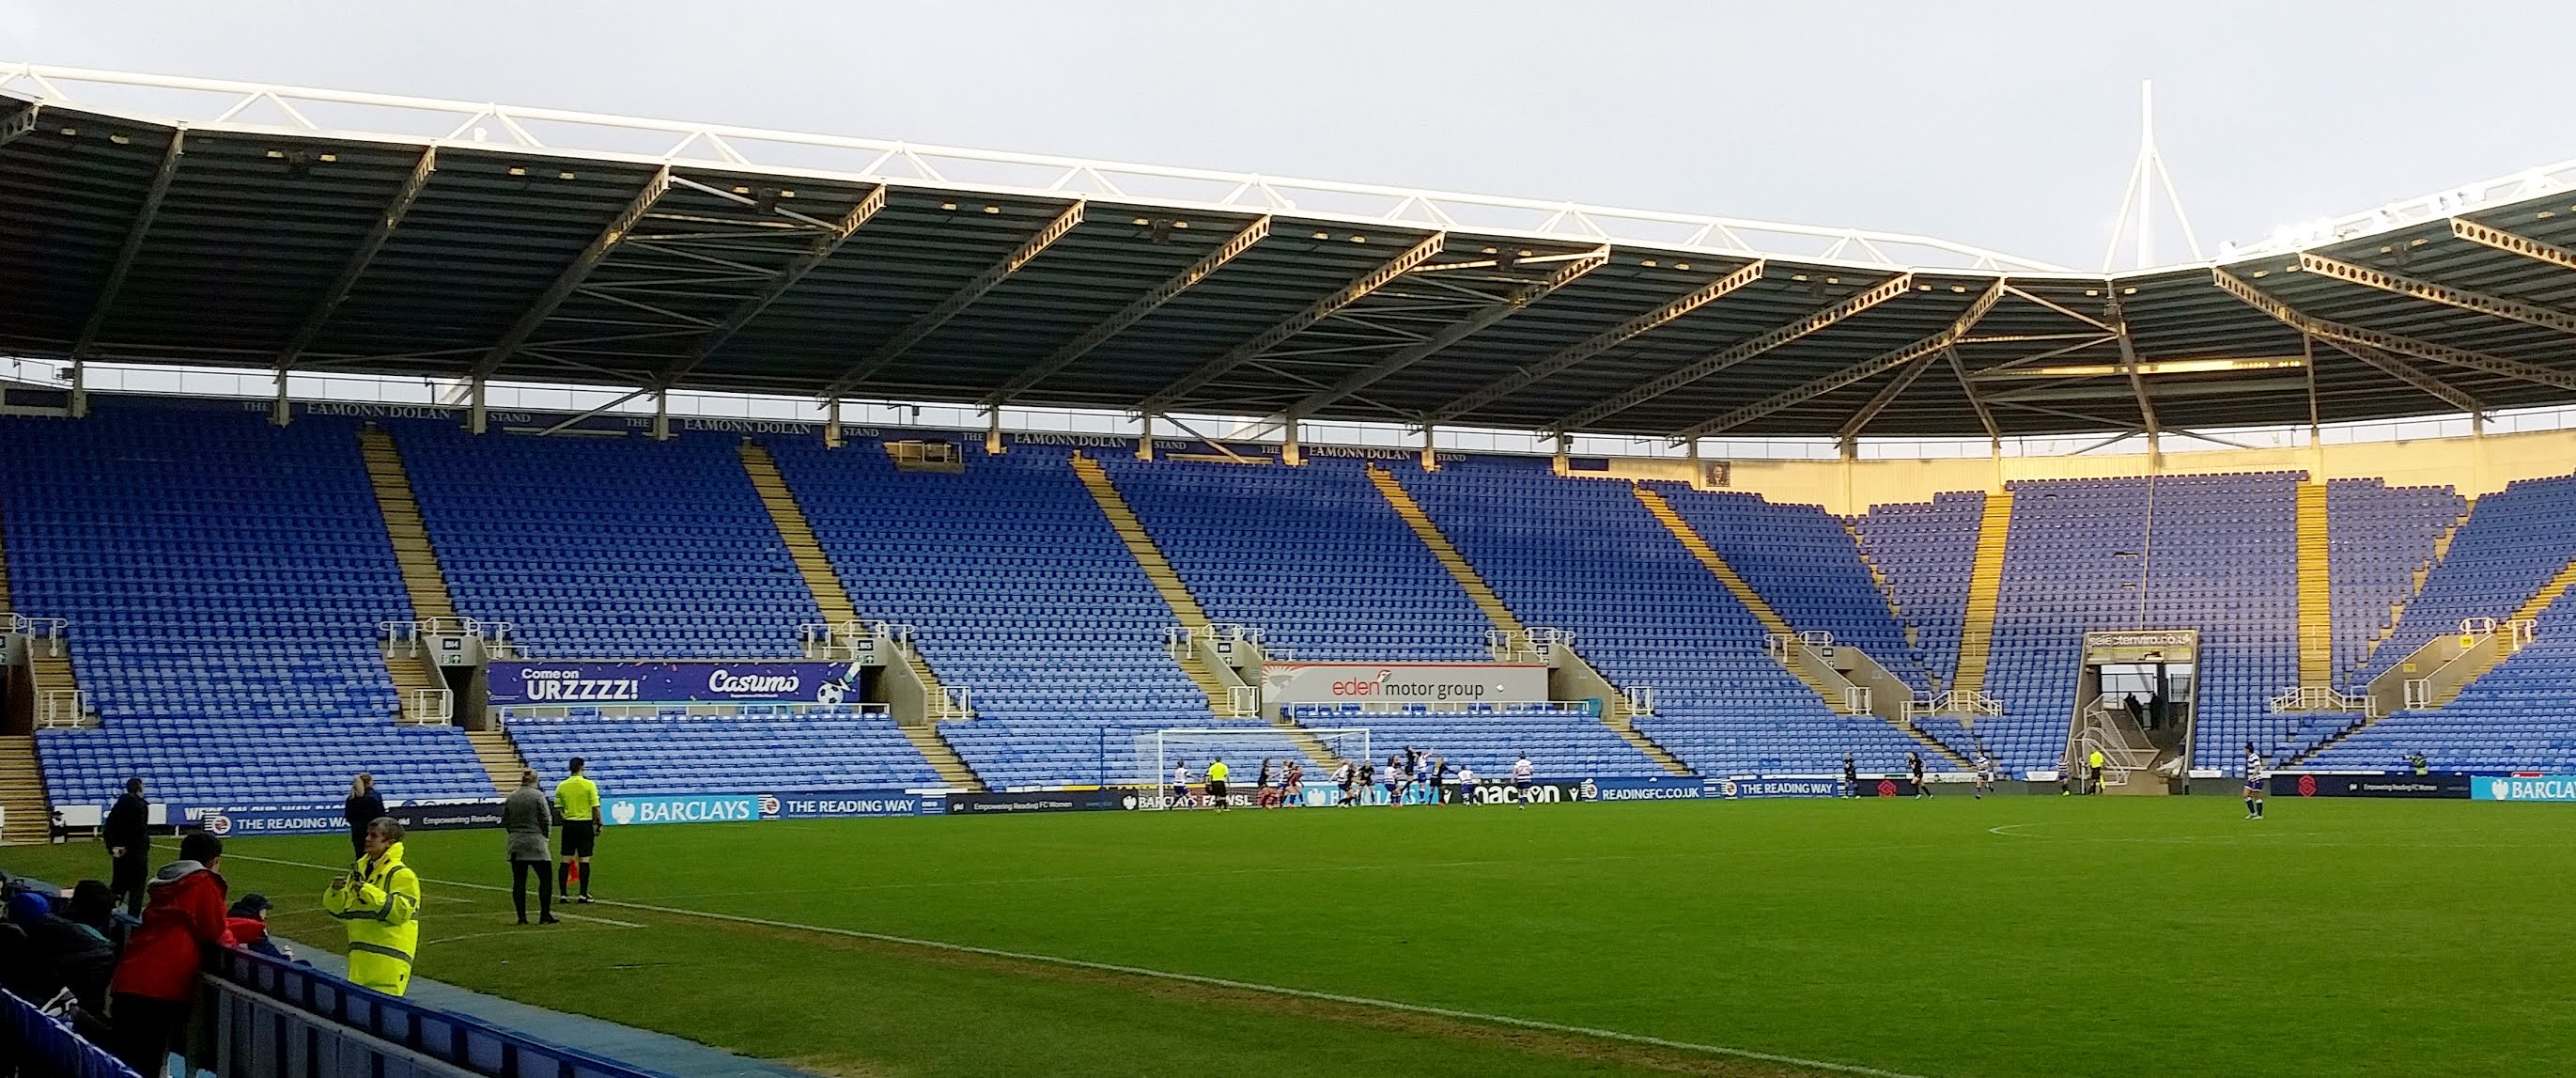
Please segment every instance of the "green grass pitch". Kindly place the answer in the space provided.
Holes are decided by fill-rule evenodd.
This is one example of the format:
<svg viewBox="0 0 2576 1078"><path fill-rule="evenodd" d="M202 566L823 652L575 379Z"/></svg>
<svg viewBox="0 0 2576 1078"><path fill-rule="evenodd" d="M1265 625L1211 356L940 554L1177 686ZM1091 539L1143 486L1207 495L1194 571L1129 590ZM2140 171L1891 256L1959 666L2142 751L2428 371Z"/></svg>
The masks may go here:
<svg viewBox="0 0 2576 1078"><path fill-rule="evenodd" d="M612 828L601 841L601 904L577 911L640 925L511 926L506 892L508 877L497 832L415 834L411 861L431 881L421 975L562 1010L590 1013L840 1075L1240 1074L1807 1074L1818 1070L1700 1050L1703 1045L1918 1076L2563 1074L2576 1033L2576 943L2564 897L2576 866L2576 814L2557 806L2275 799L2270 820L2248 822L2233 799L1946 796L1932 800L1789 801L899 819ZM236 840L225 868L235 890L269 893L281 934L338 947L338 933L316 907L327 872L278 862L338 863L343 837ZM62 879L105 873L101 851L85 844L0 850L0 867ZM1034 955L1242 982L1223 986L1037 960ZM1652 1038L1667 1044L1497 1023L1487 1015ZM968 945L1011 954L950 951L817 928Z"/></svg>

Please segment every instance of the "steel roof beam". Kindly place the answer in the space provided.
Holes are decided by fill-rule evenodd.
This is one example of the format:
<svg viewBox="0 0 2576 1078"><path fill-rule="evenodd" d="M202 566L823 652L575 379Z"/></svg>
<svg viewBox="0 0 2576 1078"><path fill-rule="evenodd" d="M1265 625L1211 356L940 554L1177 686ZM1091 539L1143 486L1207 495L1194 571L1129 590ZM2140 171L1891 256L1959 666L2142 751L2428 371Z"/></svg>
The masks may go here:
<svg viewBox="0 0 2576 1078"><path fill-rule="evenodd" d="M2398 357L2367 345L2331 338L2323 338L2330 345L2388 376L2399 380L2459 411L2475 416L2481 416L2491 410L2475 397L2433 377Z"/></svg>
<svg viewBox="0 0 2576 1078"><path fill-rule="evenodd" d="M1904 366L1888 384L1847 421L1837 432L1836 439L1847 442L1856 439L1872 420L1906 391L1920 376L1931 368L1933 357L1927 356ZM1951 350L1944 347L1943 354Z"/></svg>
<svg viewBox="0 0 2576 1078"><path fill-rule="evenodd" d="M516 354L529 338L582 284L608 255L631 236L657 202L674 187L672 169L667 165L657 169L626 206L558 275L556 279L469 371L468 381L485 379Z"/></svg>
<svg viewBox="0 0 2576 1078"><path fill-rule="evenodd" d="M31 103L4 118L0 118L0 146L4 146L10 142L33 131L43 107L41 103Z"/></svg>
<svg viewBox="0 0 2576 1078"><path fill-rule="evenodd" d="M1551 430L1564 433L1607 418L1764 354L1903 295L1912 289L1915 275L1905 272L1864 290L1831 307L1769 331L1733 346L1710 352L1676 370L1634 386L1596 404L1560 417L1545 426ZM1687 439L1698 435L1687 431L1674 436Z"/></svg>
<svg viewBox="0 0 2576 1078"><path fill-rule="evenodd" d="M1991 441L1999 443L2002 436L2000 429L1989 408L1966 370L1964 360L1954 345L1944 350L1947 362L1958 382L1961 389Z"/></svg>
<svg viewBox="0 0 2576 1078"><path fill-rule="evenodd" d="M1433 233L1399 255L1256 336L1207 361L1138 404L1139 412L1159 415L1191 393L1251 361L1318 322L1404 277L1440 252L1446 240L1445 233Z"/></svg>
<svg viewBox="0 0 2576 1078"><path fill-rule="evenodd" d="M2153 448L2160 436L2160 424L2138 360L2123 308L2118 299L2115 290L2106 288L2105 293L2107 315L2121 359L2121 365L2140 413L2140 420Z"/></svg>
<svg viewBox="0 0 2576 1078"><path fill-rule="evenodd" d="M280 352L275 366L282 372L291 369L355 286L372 261L402 221L436 170L436 148L424 148L409 176L384 209L320 301L305 316Z"/></svg>
<svg viewBox="0 0 2576 1078"><path fill-rule="evenodd" d="M2451 218L2449 223L2453 235L2460 239L2562 268L2576 270L2576 251L2530 238L2499 228L2464 218Z"/></svg>
<svg viewBox="0 0 2576 1078"><path fill-rule="evenodd" d="M884 208L889 190L881 184L860 199L847 214L834 222L821 222L801 214L791 214L795 219L821 227L807 248L790 259L751 295L742 299L723 319L707 329L698 342L663 371L654 384L667 389L693 370L816 267L829 259L854 233ZM733 198L730 191L717 193Z"/></svg>
<svg viewBox="0 0 2576 1078"><path fill-rule="evenodd" d="M1766 270L1766 263L1758 259L1669 303L1522 367L1509 376L1456 399L1424 415L1425 426L1440 424L1478 409L1564 371L1643 334L1666 325L1714 301L1761 280Z"/></svg>
<svg viewBox="0 0 2576 1078"><path fill-rule="evenodd" d="M850 390L882 371L1077 227L1083 218L1087 204L1077 200L1001 260L982 272L925 313L915 318L896 334L818 392L826 400L847 395Z"/></svg>
<svg viewBox="0 0 2576 1078"><path fill-rule="evenodd" d="M2310 253L2301 253L2297 265L2301 271L2402 296L2576 335L2576 317L2562 312L2400 274L2352 264Z"/></svg>
<svg viewBox="0 0 2576 1078"><path fill-rule="evenodd" d="M2576 373L2555 369L2312 317L2257 289L2221 266L2212 268L2213 279L2219 288L2287 326L2339 345L2351 343L2576 393Z"/></svg>
<svg viewBox="0 0 2576 1078"><path fill-rule="evenodd" d="M2006 284L2000 278L1977 296L1968 308L1941 332L1740 408L1675 433L1674 439L1687 440L1719 433L1904 365L1918 364L1951 347L1990 312L2004 295ZM1911 284L1910 274L1858 295L1842 306L1847 307L1888 288Z"/></svg>
<svg viewBox="0 0 2576 1078"><path fill-rule="evenodd" d="M165 152L99 292L72 351L74 360L85 359L94 352L98 335L105 323L174 179L185 152L186 128L173 130Z"/></svg>
<svg viewBox="0 0 2576 1078"><path fill-rule="evenodd" d="M1611 248L1606 244L1570 259L1547 278L1517 286L1498 301L1474 311L1467 318L1443 327L1418 343L1403 348L1286 407L1285 413L1306 417L1446 349L1499 322L1608 262Z"/></svg>
<svg viewBox="0 0 2576 1078"><path fill-rule="evenodd" d="M1234 234L1206 256L1072 339L980 401L982 407L997 408L1063 369L1179 296L1269 236L1274 220L1265 214Z"/></svg>

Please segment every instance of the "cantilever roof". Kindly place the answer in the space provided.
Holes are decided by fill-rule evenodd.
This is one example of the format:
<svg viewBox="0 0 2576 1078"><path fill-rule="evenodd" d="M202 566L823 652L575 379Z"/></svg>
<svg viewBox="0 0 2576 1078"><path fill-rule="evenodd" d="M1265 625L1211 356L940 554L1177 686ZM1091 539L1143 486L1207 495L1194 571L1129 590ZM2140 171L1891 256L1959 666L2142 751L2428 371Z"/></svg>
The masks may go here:
<svg viewBox="0 0 2576 1078"><path fill-rule="evenodd" d="M2360 215L2202 264L2106 277L1921 237L414 99L0 64L0 349L27 356L928 401L1260 415L1651 435L2010 435L2326 422L2576 402L2576 203L2557 169Z"/></svg>

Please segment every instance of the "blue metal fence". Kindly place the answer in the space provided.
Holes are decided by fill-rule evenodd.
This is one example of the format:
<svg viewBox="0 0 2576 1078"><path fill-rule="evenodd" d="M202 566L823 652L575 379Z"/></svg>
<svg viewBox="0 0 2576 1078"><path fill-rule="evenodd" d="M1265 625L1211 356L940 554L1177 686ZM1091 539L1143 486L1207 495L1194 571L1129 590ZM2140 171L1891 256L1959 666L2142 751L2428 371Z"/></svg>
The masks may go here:
<svg viewBox="0 0 2576 1078"><path fill-rule="evenodd" d="M0 1064L13 1066L20 1078L140 1078L133 1070L116 1058L77 1034L67 1023L43 1013L38 1007L7 991L0 991Z"/></svg>
<svg viewBox="0 0 2576 1078"><path fill-rule="evenodd" d="M310 1075L319 1078L458 1078L665 1078L669 1076L536 1039L490 1023L361 988L317 969L232 949L208 973L205 1016L215 1023L197 1041L204 1065L224 1076ZM112 1075L79 1075L83 1078L117 1078Z"/></svg>

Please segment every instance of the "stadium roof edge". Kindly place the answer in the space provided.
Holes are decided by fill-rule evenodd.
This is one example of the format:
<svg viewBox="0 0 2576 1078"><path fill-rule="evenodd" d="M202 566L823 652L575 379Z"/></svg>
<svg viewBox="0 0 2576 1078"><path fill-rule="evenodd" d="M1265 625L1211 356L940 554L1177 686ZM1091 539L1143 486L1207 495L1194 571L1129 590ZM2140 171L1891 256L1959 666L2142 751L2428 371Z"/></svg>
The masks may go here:
<svg viewBox="0 0 2576 1078"><path fill-rule="evenodd" d="M0 354L85 361L387 375L484 381L951 403L1682 438L2008 436L2211 430L2557 406L2576 399L2576 317L2554 313L2576 288L2576 207L2562 198L2576 163L2339 219L2305 248L2224 247L2219 260L2105 274L2065 269L1927 237L943 147L462 102L16 64L0 67L0 260Z"/></svg>
<svg viewBox="0 0 2576 1078"><path fill-rule="evenodd" d="M0 61L0 94L170 126L339 138L413 145L470 145L566 157L755 170L761 173L874 182L917 183L998 193L1084 197L1142 206L1270 212L1358 223L1428 227L1561 240L1582 239L1866 267L2067 274L2100 278L2055 264L1925 235L1282 176L1189 167L1141 164L545 108ZM444 135L345 128L315 123L298 104L394 110L459 118ZM66 90L67 83L225 97L210 114L147 113L84 99ZM535 123L665 135L677 139L660 155L548 144L528 128ZM754 159L759 143L875 154L870 167L856 170L822 169ZM1052 171L1056 177L1046 185L990 184L948 176L937 167L942 164ZM1120 188L1121 179L1222 186L1226 197L1212 200L1140 195ZM1295 195L1386 200L1392 209L1377 216L1299 205ZM1540 215L1537 229L1460 219L1459 214L1479 211ZM1623 223L1690 229L1682 240L1617 235L1610 227ZM1943 253L1965 261L1952 264L1899 260L1887 248ZM1796 250L1757 242L1773 235L1823 243L1823 250ZM291 124L242 123L238 117L264 109ZM470 137L495 126L508 138L498 143ZM908 167L909 174L881 170L894 165Z"/></svg>

